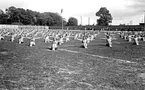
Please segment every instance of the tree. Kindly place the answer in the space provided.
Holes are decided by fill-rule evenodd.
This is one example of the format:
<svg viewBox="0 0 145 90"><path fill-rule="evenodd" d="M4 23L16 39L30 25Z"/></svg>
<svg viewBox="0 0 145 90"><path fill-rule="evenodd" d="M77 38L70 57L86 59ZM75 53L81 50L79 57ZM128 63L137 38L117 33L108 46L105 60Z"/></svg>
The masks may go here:
<svg viewBox="0 0 145 90"><path fill-rule="evenodd" d="M57 13L55 13L49 12L50 17L53 19L53 26L61 26L62 24L62 19L64 23L63 17L61 16Z"/></svg>
<svg viewBox="0 0 145 90"><path fill-rule="evenodd" d="M27 9L26 10L22 8L17 8L13 6L10 7L5 10L6 12L5 14L1 9L0 12L0 24L4 24L2 23L9 24L16 24L31 25L41 25L56 26L60 26L62 25L62 21L63 21L63 25L66 25L66 22L64 18L57 13L50 12L46 12L42 13L34 11Z"/></svg>
<svg viewBox="0 0 145 90"><path fill-rule="evenodd" d="M37 25L38 15L39 14L41 13L27 9L26 12L28 16L28 17L30 20L32 25Z"/></svg>
<svg viewBox="0 0 145 90"><path fill-rule="evenodd" d="M34 25L36 22L36 14L35 16L36 13L34 11L30 10L26 9L28 10L26 10L22 8L17 8L13 6L9 7L7 10L6 8L6 13L8 16L8 20L6 20L10 23L8 24L19 24L30 25Z"/></svg>
<svg viewBox="0 0 145 90"><path fill-rule="evenodd" d="M18 14L19 19L18 23L20 23L21 25L21 23L25 25L30 25L28 24L32 25L33 23L32 19L34 18L32 17L27 13L25 9L21 8L17 8L18 12L19 10L19 16Z"/></svg>
<svg viewBox="0 0 145 90"><path fill-rule="evenodd" d="M16 7L12 6L7 9L6 10L6 14L8 15L8 19L10 23L20 22L20 18L19 15L20 17L20 12L19 11Z"/></svg>
<svg viewBox="0 0 145 90"><path fill-rule="evenodd" d="M5 13L4 12L4 11L0 9L0 15Z"/></svg>
<svg viewBox="0 0 145 90"><path fill-rule="evenodd" d="M43 21L42 25L52 26L54 23L53 17L50 16L50 12L44 12L46 13L41 13L39 19L39 23L41 19L41 21Z"/></svg>
<svg viewBox="0 0 145 90"><path fill-rule="evenodd" d="M0 9L0 24L7 24L7 20L8 16L4 13L4 11Z"/></svg>
<svg viewBox="0 0 145 90"><path fill-rule="evenodd" d="M67 26L77 26L78 24L78 22L76 18L72 17L71 17L68 19Z"/></svg>
<svg viewBox="0 0 145 90"><path fill-rule="evenodd" d="M8 24L7 19L8 21L8 15L4 14L0 14L0 24Z"/></svg>
<svg viewBox="0 0 145 90"><path fill-rule="evenodd" d="M100 17L97 21L98 25L101 25L106 26L110 24L108 23L112 23L112 19L113 19L110 13L109 14L109 10L105 7L101 7L99 11L97 13L96 11L96 16Z"/></svg>

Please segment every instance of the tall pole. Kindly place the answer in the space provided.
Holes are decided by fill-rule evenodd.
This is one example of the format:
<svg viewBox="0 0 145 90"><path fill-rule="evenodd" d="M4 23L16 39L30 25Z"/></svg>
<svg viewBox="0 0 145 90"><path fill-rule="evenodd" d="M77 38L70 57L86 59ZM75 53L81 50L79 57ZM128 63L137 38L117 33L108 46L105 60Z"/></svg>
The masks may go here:
<svg viewBox="0 0 145 90"><path fill-rule="evenodd" d="M145 10L144 13L144 25L143 23L144 27L144 32L145 30Z"/></svg>
<svg viewBox="0 0 145 90"><path fill-rule="evenodd" d="M62 21L62 31L63 29L63 16L62 18L63 9L61 9L61 13Z"/></svg>
<svg viewBox="0 0 145 90"><path fill-rule="evenodd" d="M62 18L62 31L63 29L63 16Z"/></svg>
<svg viewBox="0 0 145 90"><path fill-rule="evenodd" d="M144 25L145 23L145 10L144 12Z"/></svg>
<svg viewBox="0 0 145 90"><path fill-rule="evenodd" d="M81 26L82 24L82 16L80 17L81 21Z"/></svg>
<svg viewBox="0 0 145 90"><path fill-rule="evenodd" d="M132 25L132 19L130 22L130 25Z"/></svg>
<svg viewBox="0 0 145 90"><path fill-rule="evenodd" d="M90 17L88 17L88 25L90 25Z"/></svg>

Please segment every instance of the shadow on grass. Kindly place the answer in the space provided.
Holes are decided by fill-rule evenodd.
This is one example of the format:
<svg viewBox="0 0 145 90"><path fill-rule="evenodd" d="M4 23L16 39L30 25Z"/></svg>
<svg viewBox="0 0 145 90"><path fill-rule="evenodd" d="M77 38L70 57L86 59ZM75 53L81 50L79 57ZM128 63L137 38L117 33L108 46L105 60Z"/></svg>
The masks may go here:
<svg viewBox="0 0 145 90"><path fill-rule="evenodd" d="M83 48L85 47L82 45L78 47Z"/></svg>

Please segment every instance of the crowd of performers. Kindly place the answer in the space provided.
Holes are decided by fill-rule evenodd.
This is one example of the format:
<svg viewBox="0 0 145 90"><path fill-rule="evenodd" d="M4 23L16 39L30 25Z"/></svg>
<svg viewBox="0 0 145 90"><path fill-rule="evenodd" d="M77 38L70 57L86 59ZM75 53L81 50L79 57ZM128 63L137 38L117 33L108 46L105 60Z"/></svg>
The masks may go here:
<svg viewBox="0 0 145 90"><path fill-rule="evenodd" d="M133 32L129 31L131 32L120 32L120 37L125 40L129 42L133 42L133 44L138 45L139 45L139 40L145 41L145 33L141 31L139 32L135 32L131 31Z"/></svg>
<svg viewBox="0 0 145 90"><path fill-rule="evenodd" d="M2 32L1 30L0 35L0 40L6 39L5 38L5 36L10 36L11 38L12 43L17 37L18 39L18 43L20 44L24 43L24 38L26 38L30 39L30 41L29 46L31 47L36 45L36 39L43 38L45 43L51 43L51 49L54 50L52 51L57 50L58 46L70 41L70 38L74 38L72 39L81 41L84 48L88 48L88 44L92 41L96 39L95 38L100 34L100 31L90 31L92 32L88 31L87 32L85 31L80 32L70 31L63 32L60 30L61 31L56 31L52 32L53 31L49 30L50 31L49 33L48 30L44 30L38 31L40 30L35 30L31 32L28 30L23 30L22 32L19 30L9 31L5 32L6 30ZM145 41L145 33L141 32L127 31L121 31L119 32L118 30L117 34L119 34L120 38L121 38L129 42L133 42L133 44L138 45L139 45L139 40L141 40ZM114 33L115 32L107 31L109 32L105 31L107 32L103 32L106 38L105 37L106 41L106 46L111 47L113 47L112 43L114 43L111 41L115 40L112 38L114 37L112 33ZM37 37L38 32L39 33L41 33L42 37ZM32 33L33 33L32 37L27 37ZM24 31L26 32L23 32Z"/></svg>
<svg viewBox="0 0 145 90"><path fill-rule="evenodd" d="M120 38L124 39L125 41L132 42L132 44L137 45L139 45L139 41L145 41L145 33L141 31L121 31L116 34L119 34ZM112 33L107 32L106 35L107 40L106 38L107 45L106 43L106 45L110 47L112 47L112 43L113 39L112 37L114 37L110 34Z"/></svg>
<svg viewBox="0 0 145 90"><path fill-rule="evenodd" d="M58 45L62 45L63 43L68 42L70 41L70 37L72 37L71 34L73 33L67 33L63 34L56 34L54 38L53 36L53 40L50 40L48 35L45 39L45 42L49 42L52 41L52 47L51 45L52 50L56 50L58 47ZM87 47L90 41L94 40L94 38L98 35L98 31L96 34L96 32L93 34L88 33L84 32L85 33L76 33L73 37L74 40L78 40L81 41L84 48L88 48Z"/></svg>
<svg viewBox="0 0 145 90"><path fill-rule="evenodd" d="M95 37L99 34L99 31L64 31L66 32L59 30L60 31L54 30L55 31L51 30L53 31L46 29L48 30L21 30L23 31L19 30L12 30L8 29L2 30L1 28L0 33L0 40L6 39L5 38L5 36L9 36L10 37L10 41L15 42L13 41L17 38L18 39L18 43L20 44L24 43L24 38L26 38L30 40L29 45L31 47L36 45L36 39L43 38L45 43L51 43L51 48L52 50L56 50L57 49L59 45L61 45L66 42L69 42L71 37L71 39L72 39L81 41L84 48L88 48L88 43L89 45L90 41L93 41ZM37 37L37 33L41 33L42 36L41 37Z"/></svg>

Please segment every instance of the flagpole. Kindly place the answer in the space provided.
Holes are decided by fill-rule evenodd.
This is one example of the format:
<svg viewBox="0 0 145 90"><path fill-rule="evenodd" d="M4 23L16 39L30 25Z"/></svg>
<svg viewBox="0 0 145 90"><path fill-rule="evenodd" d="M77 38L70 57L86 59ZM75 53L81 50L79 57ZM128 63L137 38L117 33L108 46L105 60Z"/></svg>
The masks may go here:
<svg viewBox="0 0 145 90"><path fill-rule="evenodd" d="M62 18L63 9L61 9L61 13L62 21L62 31L63 29L63 16Z"/></svg>
<svg viewBox="0 0 145 90"><path fill-rule="evenodd" d="M62 31L63 29L63 16L62 18Z"/></svg>
<svg viewBox="0 0 145 90"><path fill-rule="evenodd" d="M82 16L80 17L81 19L81 26L82 24Z"/></svg>
<svg viewBox="0 0 145 90"><path fill-rule="evenodd" d="M88 25L90 25L90 17L88 17Z"/></svg>

